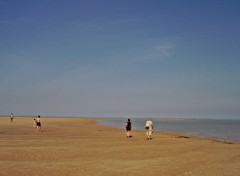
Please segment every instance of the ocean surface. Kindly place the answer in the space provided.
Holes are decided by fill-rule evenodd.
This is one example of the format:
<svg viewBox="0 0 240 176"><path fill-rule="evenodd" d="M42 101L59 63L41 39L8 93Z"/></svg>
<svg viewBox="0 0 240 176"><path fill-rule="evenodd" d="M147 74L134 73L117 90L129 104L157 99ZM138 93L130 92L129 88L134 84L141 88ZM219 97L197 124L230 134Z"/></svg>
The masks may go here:
<svg viewBox="0 0 240 176"><path fill-rule="evenodd" d="M234 142L240 142L240 120L236 120L204 119L170 119L152 118L154 126L154 131L165 132L177 132L183 134L187 136L195 136L205 138L210 138L223 141ZM125 129L125 123L127 119L125 118L110 118L108 119L98 120L98 124L102 125L109 126L116 128ZM132 126L132 130L144 130L146 119L142 118L131 118Z"/></svg>

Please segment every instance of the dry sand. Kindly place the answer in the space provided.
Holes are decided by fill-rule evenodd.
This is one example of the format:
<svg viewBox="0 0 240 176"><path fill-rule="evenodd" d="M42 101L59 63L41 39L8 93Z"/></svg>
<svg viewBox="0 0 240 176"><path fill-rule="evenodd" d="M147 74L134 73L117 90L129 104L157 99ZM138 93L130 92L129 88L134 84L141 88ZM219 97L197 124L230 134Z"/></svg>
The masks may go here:
<svg viewBox="0 0 240 176"><path fill-rule="evenodd" d="M35 128L32 127L33 123L33 118L15 118L12 125L9 118L0 117L0 175L25 176L37 175L42 176L60 176L64 175L69 176L81 175L102 176L142 176L146 175L151 176L184 176L188 175L195 176L236 176L240 175L240 144L236 143L232 144L210 140L211 139L184 138L177 134L172 134L154 133L153 140L147 141L144 131L132 131L133 138L127 139L125 131L108 127L100 126L96 124L96 119L70 118L42 118L42 132L37 133Z"/></svg>

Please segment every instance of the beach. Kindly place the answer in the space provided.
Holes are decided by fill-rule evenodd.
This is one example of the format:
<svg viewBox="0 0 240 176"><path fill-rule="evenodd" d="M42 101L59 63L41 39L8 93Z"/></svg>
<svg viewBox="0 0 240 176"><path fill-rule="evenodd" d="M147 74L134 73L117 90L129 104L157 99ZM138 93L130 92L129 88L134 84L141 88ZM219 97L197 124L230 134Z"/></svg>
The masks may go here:
<svg viewBox="0 0 240 176"><path fill-rule="evenodd" d="M49 176L60 176L64 175L68 176L83 175L130 176L153 176L157 175L166 176L182 176L186 175L199 176L237 176L240 172L240 144L209 139L204 139L193 137L187 137L181 134L173 133L154 132L152 140L146 140L146 135L144 131L137 130L132 132L132 138L126 138L126 132L123 130L96 124L97 118L41 118L42 126L42 131L38 132L33 126L33 118L17 117L10 124L10 117L0 117L0 175L25 176Z"/></svg>

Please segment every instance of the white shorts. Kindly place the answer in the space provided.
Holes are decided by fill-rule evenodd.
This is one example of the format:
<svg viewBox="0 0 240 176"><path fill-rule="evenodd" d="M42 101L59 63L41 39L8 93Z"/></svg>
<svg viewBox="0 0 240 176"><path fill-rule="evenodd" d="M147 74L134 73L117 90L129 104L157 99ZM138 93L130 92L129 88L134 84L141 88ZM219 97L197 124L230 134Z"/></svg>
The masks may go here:
<svg viewBox="0 0 240 176"><path fill-rule="evenodd" d="M146 130L146 134L149 136L152 135L152 130Z"/></svg>

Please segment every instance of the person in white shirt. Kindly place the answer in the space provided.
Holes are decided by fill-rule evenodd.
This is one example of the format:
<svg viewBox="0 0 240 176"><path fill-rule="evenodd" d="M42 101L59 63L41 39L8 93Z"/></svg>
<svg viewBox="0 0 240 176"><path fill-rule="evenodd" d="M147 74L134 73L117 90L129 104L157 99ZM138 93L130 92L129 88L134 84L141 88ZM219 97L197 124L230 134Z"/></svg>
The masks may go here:
<svg viewBox="0 0 240 176"><path fill-rule="evenodd" d="M12 112L10 115L11 123L13 123L14 116Z"/></svg>
<svg viewBox="0 0 240 176"><path fill-rule="evenodd" d="M150 117L146 122L146 123L145 127L147 136L147 140L151 140L153 138L151 136L153 132L153 123Z"/></svg>

